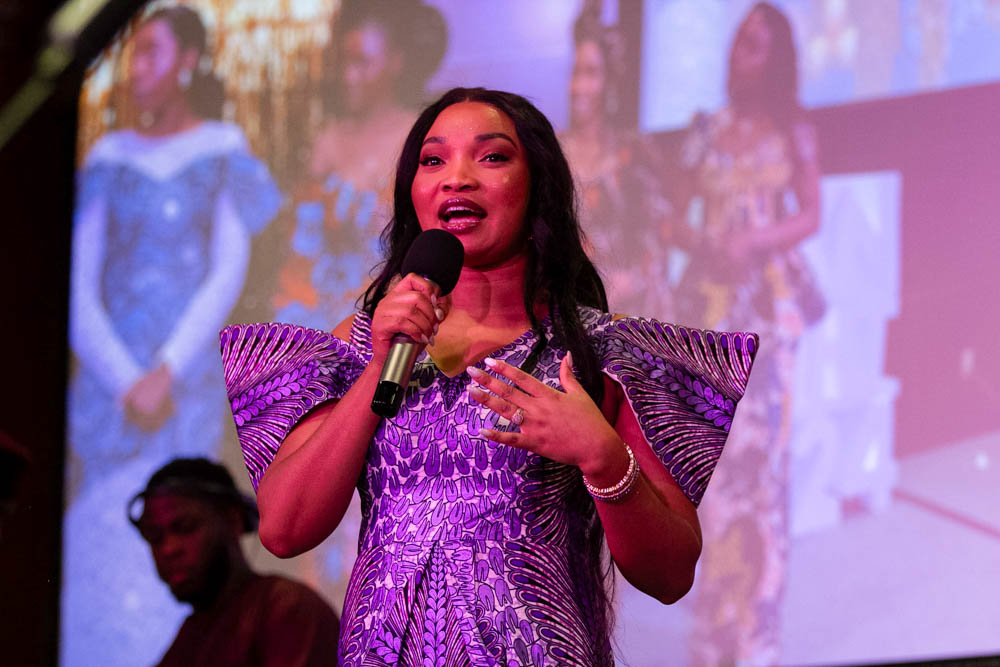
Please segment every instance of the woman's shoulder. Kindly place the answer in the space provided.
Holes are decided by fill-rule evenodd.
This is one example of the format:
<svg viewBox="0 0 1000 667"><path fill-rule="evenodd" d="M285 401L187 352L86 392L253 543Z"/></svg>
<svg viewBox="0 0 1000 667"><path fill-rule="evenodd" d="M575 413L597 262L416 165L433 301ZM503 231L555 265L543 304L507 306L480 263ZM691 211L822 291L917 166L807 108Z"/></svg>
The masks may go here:
<svg viewBox="0 0 1000 667"><path fill-rule="evenodd" d="M135 150L137 134L133 129L112 130L104 134L97 139L89 150L84 161L84 167L91 167L103 164L118 162L124 159Z"/></svg>
<svg viewBox="0 0 1000 667"><path fill-rule="evenodd" d="M757 334L750 332L705 330L679 324L663 319L617 313L608 313L595 308L580 307L580 320L588 337L599 350L604 363L609 363L622 354L643 356L654 348L665 346L672 349L679 345L689 351L696 348L703 354L718 347L729 349L731 345L741 348L752 360L759 340Z"/></svg>
<svg viewBox="0 0 1000 667"><path fill-rule="evenodd" d="M357 314L355 313L341 321L330 333L335 337L345 342L349 341L351 333Z"/></svg>
<svg viewBox="0 0 1000 667"><path fill-rule="evenodd" d="M330 332L332 336L346 343L358 353L364 356L371 355L371 318L365 311L359 310L343 320Z"/></svg>
<svg viewBox="0 0 1000 667"><path fill-rule="evenodd" d="M231 122L219 120L205 120L199 126L198 131L202 139L222 149L234 151L245 151L249 149L245 133L239 125Z"/></svg>
<svg viewBox="0 0 1000 667"><path fill-rule="evenodd" d="M616 322L631 319L628 315L607 312L600 309L581 305L578 309L578 316L586 336L590 342L591 346L600 357L604 357L606 338L608 333Z"/></svg>
<svg viewBox="0 0 1000 667"><path fill-rule="evenodd" d="M585 331L590 336L602 329L611 320L612 315L600 309L589 306L577 306L578 317Z"/></svg>
<svg viewBox="0 0 1000 667"><path fill-rule="evenodd" d="M586 331L601 329L616 320L630 317L629 315L620 313L607 312L597 308L588 306L578 306L578 316Z"/></svg>
<svg viewBox="0 0 1000 667"><path fill-rule="evenodd" d="M131 167L158 180L167 179L191 164L207 158L214 158L246 153L250 150L241 127L232 123L221 121L204 121L195 126L166 136L146 136L132 129L112 131L99 138L90 150L84 164L84 169L104 165L122 165Z"/></svg>
<svg viewBox="0 0 1000 667"><path fill-rule="evenodd" d="M244 155L250 153L250 148L244 132L240 126L234 123L218 120L204 120L195 127L183 132L174 135L173 150L180 161L192 161L207 157L224 157L232 155Z"/></svg>
<svg viewBox="0 0 1000 667"><path fill-rule="evenodd" d="M331 335L345 342L350 343L356 342L359 336L363 339L366 334L370 334L370 319L365 312L359 310L344 319L331 330Z"/></svg>

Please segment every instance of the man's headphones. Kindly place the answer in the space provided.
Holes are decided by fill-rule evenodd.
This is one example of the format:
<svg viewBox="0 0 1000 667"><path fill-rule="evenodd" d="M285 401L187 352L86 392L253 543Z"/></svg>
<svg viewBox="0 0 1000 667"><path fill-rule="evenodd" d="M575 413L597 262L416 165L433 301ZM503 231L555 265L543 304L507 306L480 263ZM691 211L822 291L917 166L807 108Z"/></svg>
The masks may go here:
<svg viewBox="0 0 1000 667"><path fill-rule="evenodd" d="M243 523L243 532L252 532L257 529L259 522L259 513L254 499L239 492L225 470L217 464L202 460L207 464L222 470L229 484L202 478L201 475L177 473L181 471L168 470L173 463L169 464L153 475L146 488L135 495L127 504L127 513L129 521L138 529L145 510L145 504L149 498L171 495L200 498L210 502L235 506L240 510Z"/></svg>

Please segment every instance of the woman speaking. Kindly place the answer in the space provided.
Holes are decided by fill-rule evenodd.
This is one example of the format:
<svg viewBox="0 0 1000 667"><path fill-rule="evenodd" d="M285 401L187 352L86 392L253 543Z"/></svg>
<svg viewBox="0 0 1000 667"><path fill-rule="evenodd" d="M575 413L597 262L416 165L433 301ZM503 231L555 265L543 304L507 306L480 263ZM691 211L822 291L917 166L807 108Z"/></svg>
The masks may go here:
<svg viewBox="0 0 1000 667"><path fill-rule="evenodd" d="M335 530L357 486L364 508L358 555L344 604L340 648L342 664L529 665L555 664L610 665L609 557L629 583L666 604L676 601L689 590L702 544L696 509L726 438L736 404L743 393L758 339L752 334L713 333L609 314L601 279L582 248L570 171L549 121L523 97L484 89L453 89L421 114L405 141L396 174L393 217L383 234L386 261L364 297L362 310L327 333L286 324L238 325L223 330L222 344L228 390L247 466L258 491L261 541L273 553L287 558L312 548ZM465 255L457 285L447 297L419 274L399 275L407 251L419 233L441 229L460 239ZM383 419L369 407L393 339L400 333L419 343L420 352L398 414Z"/></svg>

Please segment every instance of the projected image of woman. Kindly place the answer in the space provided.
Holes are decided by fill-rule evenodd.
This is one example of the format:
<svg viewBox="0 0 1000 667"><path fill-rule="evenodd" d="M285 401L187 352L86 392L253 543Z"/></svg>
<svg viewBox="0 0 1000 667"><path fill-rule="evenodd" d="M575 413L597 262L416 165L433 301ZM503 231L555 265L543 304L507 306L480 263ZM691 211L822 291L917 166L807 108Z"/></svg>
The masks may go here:
<svg viewBox="0 0 1000 667"><path fill-rule="evenodd" d="M559 138L576 179L581 203L581 224L589 243L588 251L608 282L609 301L615 308L648 315L665 316L671 313L669 291L664 287L649 291L646 279L651 260L661 254L654 223L670 214L670 203L662 193L660 158L651 146L636 133L627 129L619 113L620 98L619 87L624 76L623 39L616 29L601 24L601 2L588 1L574 25L574 62L570 83L570 126Z"/></svg>
<svg viewBox="0 0 1000 667"><path fill-rule="evenodd" d="M447 39L445 22L437 10L420 2L393 3L345 0L335 14L327 63L330 73L324 92L327 120L315 140L307 165L305 181L296 196L294 229L290 239L290 252L279 275L279 290L274 299L278 319L318 326L332 317L346 316L368 281L368 270L378 257L377 237L389 214L392 166L419 105L424 102L424 85L437 68L445 52Z"/></svg>
<svg viewBox="0 0 1000 667"><path fill-rule="evenodd" d="M684 148L684 158L694 177L693 195L701 201L703 213L697 227L680 224L676 237L688 250L690 261L676 293L679 317L705 327L744 327L761 332L762 353L717 481L719 491L704 508L706 557L699 571L695 600L696 632L692 642L696 664L775 664L778 659L780 606L784 590L787 549L788 426L794 351L805 326L821 317L825 302L796 246L819 228L819 177L815 131L803 118L798 99L797 64L792 32L787 18L769 3L756 4L740 25L731 48L727 86L729 105L713 115L696 117Z"/></svg>
<svg viewBox="0 0 1000 667"><path fill-rule="evenodd" d="M69 664L150 663L170 637L179 608L167 601L142 549L119 514L136 482L172 456L215 454L220 443L224 404L218 388L222 373L214 360L218 332L243 287L252 236L274 217L281 199L267 168L250 153L241 129L220 120L223 88L211 71L204 26L196 11L180 6L157 10L142 22L130 41L128 90L139 120L136 127L107 133L92 147L80 172L73 243L71 341L77 364L69 394L69 426L71 501L66 521L63 653Z"/></svg>

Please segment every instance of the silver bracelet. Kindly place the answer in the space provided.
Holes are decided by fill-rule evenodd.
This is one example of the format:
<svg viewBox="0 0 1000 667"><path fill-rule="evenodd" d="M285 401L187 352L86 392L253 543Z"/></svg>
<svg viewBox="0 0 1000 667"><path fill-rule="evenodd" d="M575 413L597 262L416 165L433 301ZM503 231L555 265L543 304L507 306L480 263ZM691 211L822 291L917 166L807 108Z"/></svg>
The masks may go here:
<svg viewBox="0 0 1000 667"><path fill-rule="evenodd" d="M595 486L588 481L584 475L583 479L584 485L592 497L598 500L609 502L617 501L625 497L634 487L639 475L639 468L636 459L632 450L627 443L622 442L629 457L629 465L625 474L621 480L615 484L609 487L601 488Z"/></svg>

